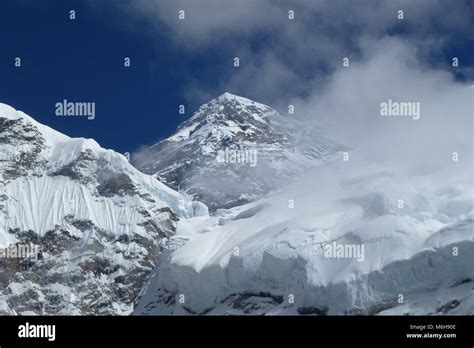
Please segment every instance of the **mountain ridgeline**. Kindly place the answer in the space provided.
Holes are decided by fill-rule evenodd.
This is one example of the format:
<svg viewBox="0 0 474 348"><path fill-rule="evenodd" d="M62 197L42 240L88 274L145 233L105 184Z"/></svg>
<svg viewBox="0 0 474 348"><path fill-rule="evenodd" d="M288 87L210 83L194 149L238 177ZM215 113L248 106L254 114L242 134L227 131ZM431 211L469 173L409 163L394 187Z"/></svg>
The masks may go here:
<svg viewBox="0 0 474 348"><path fill-rule="evenodd" d="M173 135L132 157L132 162L139 170L156 178L176 190L191 195L195 199L203 202L213 211L220 208L229 208L253 201L278 188L308 168L320 165L336 154L341 149L327 139L317 127L302 127L295 118L281 116L277 111L265 105L229 93L225 93L201 106L193 116L181 124Z"/></svg>

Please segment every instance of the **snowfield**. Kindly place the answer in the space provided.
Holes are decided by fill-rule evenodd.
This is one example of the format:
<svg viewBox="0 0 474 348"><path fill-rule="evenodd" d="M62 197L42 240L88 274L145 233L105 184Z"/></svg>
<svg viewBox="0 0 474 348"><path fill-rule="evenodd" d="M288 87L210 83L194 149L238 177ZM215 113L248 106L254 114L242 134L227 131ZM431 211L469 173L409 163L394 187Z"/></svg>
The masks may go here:
<svg viewBox="0 0 474 348"><path fill-rule="evenodd" d="M339 161L311 171L292 184L266 198L242 207L219 211L214 217L185 220L178 225L177 235L171 238L171 250L166 263L162 264L135 312L156 314L161 312L178 313L246 314L236 309L236 300L228 300L237 294L257 294L250 314L287 314L303 312L331 314L353 313L358 314L377 313L392 307L392 313L410 312L408 301L413 297L450 287L460 283L464 284L463 296L470 298L460 304L459 313L473 313L474 243L472 174L448 170L431 175L407 178L371 164ZM333 243L364 246L363 260L352 257L328 258L324 248ZM163 304L163 298L181 295L185 296L185 303L168 300L168 305ZM267 308L264 302L273 297L280 299ZM437 309L426 306L425 313L435 313ZM403 298L402 303L397 302L401 294Z"/></svg>

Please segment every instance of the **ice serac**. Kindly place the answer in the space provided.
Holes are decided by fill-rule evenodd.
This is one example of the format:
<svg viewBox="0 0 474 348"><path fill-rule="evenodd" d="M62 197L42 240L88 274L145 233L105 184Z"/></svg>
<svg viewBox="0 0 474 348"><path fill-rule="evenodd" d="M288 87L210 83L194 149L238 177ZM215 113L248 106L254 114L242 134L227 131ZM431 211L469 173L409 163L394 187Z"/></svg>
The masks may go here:
<svg viewBox="0 0 474 348"><path fill-rule="evenodd" d="M134 311L138 314L176 313L181 314L351 314L474 314L474 239L472 174L452 167L430 174L408 176L390 167L384 168L377 164L338 161L309 171L295 182L258 201L218 213L210 217L190 219L179 224L177 235L171 238L171 247ZM327 252L334 245L364 248L361 253L335 255ZM294 208L288 206L289 197L294 200ZM178 295L185 295L181 303ZM403 204L398 203L403 196Z"/></svg>
<svg viewBox="0 0 474 348"><path fill-rule="evenodd" d="M219 208L227 208L244 204L260 198L307 169L328 161L340 148L324 137L320 129L316 128L301 127L294 117L290 120L282 116L278 112L266 105L228 93L224 93L198 109L191 118L183 122L172 136L154 145L139 156L132 158L134 165L142 171L154 176L174 189L190 194L210 207L213 211ZM218 152L227 150L256 151L256 166L249 163L226 163L217 160Z"/></svg>
<svg viewBox="0 0 474 348"><path fill-rule="evenodd" d="M0 246L5 247L15 243L39 245L39 261L0 258L0 314L126 314L131 312L134 300L149 276L170 236L174 234L177 221L181 218L189 218L207 214L207 208L202 203L191 201L153 178L138 171L121 154L101 148L94 140L69 137L37 122L31 117L4 104L0 104Z"/></svg>

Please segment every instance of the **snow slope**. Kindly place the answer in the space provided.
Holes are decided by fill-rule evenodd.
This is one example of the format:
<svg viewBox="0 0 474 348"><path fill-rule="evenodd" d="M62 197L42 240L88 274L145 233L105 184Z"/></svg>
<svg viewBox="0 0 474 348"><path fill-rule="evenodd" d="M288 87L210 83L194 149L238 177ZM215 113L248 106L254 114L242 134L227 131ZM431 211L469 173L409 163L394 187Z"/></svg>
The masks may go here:
<svg viewBox="0 0 474 348"><path fill-rule="evenodd" d="M41 247L41 259L37 262L2 260L2 281L0 285L0 295L7 313L66 314L117 314L130 312L134 299L157 260L170 235L174 234L176 223L179 219L207 214L207 208L199 202L194 202L134 168L123 155L101 148L93 139L73 139L40 124L27 115L4 104L0 104L0 246L5 247L13 243L34 243ZM46 308L42 307L41 302L47 303Z"/></svg>
<svg viewBox="0 0 474 348"><path fill-rule="evenodd" d="M341 160L310 171L290 185L259 201L220 213L214 217L187 220L180 225L170 244L174 246L161 265L135 311L140 313L279 314L327 314L420 313L446 313L467 314L474 314L472 298L474 271L473 188L471 173L449 168L429 175L409 176L399 174L392 168L366 163L345 162ZM364 246L363 258L352 257L330 258L324 251L335 242L340 245ZM443 303L414 307L420 298L431 298L442 291L445 302L460 300L458 306L443 308ZM459 298L452 298L457 292L449 292L451 286L462 292ZM185 296L184 304L176 301L180 294ZM399 295L403 295L403 303L398 303Z"/></svg>

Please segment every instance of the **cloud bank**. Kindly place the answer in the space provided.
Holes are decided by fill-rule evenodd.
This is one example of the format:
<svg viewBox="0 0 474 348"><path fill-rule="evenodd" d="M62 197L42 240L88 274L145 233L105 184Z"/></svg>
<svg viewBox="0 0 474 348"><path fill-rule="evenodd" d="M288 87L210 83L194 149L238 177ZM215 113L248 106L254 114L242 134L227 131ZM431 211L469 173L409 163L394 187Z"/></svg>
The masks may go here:
<svg viewBox="0 0 474 348"><path fill-rule="evenodd" d="M419 59L425 61L425 65L433 64L448 70L450 61L439 61L440 56L445 52L451 41L460 41L473 36L474 6L471 1L425 0L414 1L406 0L389 1L375 0L352 1L348 0L322 1L297 0L293 1L248 0L234 1L209 0L195 1L135 0L131 1L111 2L109 6L135 20L138 28L153 33L159 32L167 37L186 54L190 55L216 51L225 51L229 56L229 65L216 66L215 78L218 82L217 87L210 88L201 81L189 80L189 95L202 99L217 95L226 90L272 104L283 98L309 95L323 88L327 78L340 68L342 57L349 57L353 61L367 58L367 53L364 49L367 42L377 42L387 37L397 37L410 45L418 47ZM241 67L230 72L232 59L236 56L241 59ZM472 69L462 66L457 70L472 74ZM179 20L178 14L181 10L185 11L185 20ZM287 13L294 10L294 20L289 20ZM399 10L403 10L403 20L399 19Z"/></svg>

